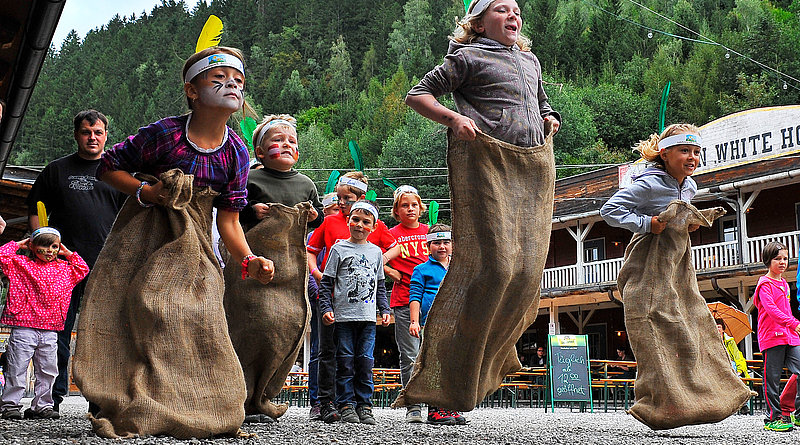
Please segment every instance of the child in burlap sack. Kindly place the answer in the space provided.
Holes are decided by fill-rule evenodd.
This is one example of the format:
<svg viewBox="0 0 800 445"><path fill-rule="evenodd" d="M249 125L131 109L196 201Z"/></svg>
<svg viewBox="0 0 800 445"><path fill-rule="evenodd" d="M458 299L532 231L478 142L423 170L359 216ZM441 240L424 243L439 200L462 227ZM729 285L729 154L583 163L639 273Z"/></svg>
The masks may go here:
<svg viewBox="0 0 800 445"><path fill-rule="evenodd" d="M691 264L691 245L688 232L697 230L700 224L709 227L715 218L724 212L721 208L699 211L689 204L698 188L690 176L698 166L702 141L697 127L689 124L674 124L638 144L636 148L644 159L654 165L635 177L631 185L616 192L601 208L600 214L609 225L625 228L635 233L625 253L625 262L618 276L618 286L625 305L625 321L633 351L637 358L638 370L635 385L635 402L628 413L654 429L667 429L684 425L717 422L736 412L752 394L733 372L726 352L697 285L694 269Z"/></svg>
<svg viewBox="0 0 800 445"><path fill-rule="evenodd" d="M115 223L89 282L79 325L79 339L75 359L75 379L85 396L100 407L91 419L95 433L105 437L166 434L181 438L236 434L244 418L245 382L228 333L223 306L224 279L211 247L212 205L218 209L216 225L230 256L227 268L241 268L241 277L269 284L275 274L272 260L253 255L237 218L246 204L249 155L245 144L226 123L231 115L245 106L243 91L245 80L243 55L238 49L215 46L197 52L185 62L181 76L190 114L166 118L149 125L104 153L96 176L131 196ZM132 172L147 175L148 179L133 177Z"/></svg>
<svg viewBox="0 0 800 445"><path fill-rule="evenodd" d="M793 316L790 304L790 287L782 275L788 266L788 248L779 242L769 242L762 250L762 261L769 270L759 280L752 300L758 311L758 343L763 355L764 367L763 383L766 403L766 415L764 429L774 431L791 431L794 425L800 425L800 413L792 411L789 418L782 417L780 398L780 380L783 368L787 367L790 373L797 376L800 372L800 321ZM800 396L795 389L795 407L800 406Z"/></svg>
<svg viewBox="0 0 800 445"><path fill-rule="evenodd" d="M551 108L544 89L540 62L530 49L530 40L521 34L522 20L520 8L515 0L465 0L465 15L455 28L444 62L427 73L408 93L405 102L418 113L449 128L448 175L453 206L453 227L464 241L459 248L460 254L475 260L458 262L443 283L438 299L429 316L425 343L421 345L411 378L393 406L409 406L423 402L451 410L471 410L499 387L505 375L521 368L513 344L533 321L538 311L541 281L551 228L553 191L555 176L552 140L560 125L560 115ZM496 259L505 255L504 246L526 245L527 250L510 262ZM435 98L452 92L457 112L442 106ZM524 219L527 223L511 232L504 228ZM490 281L495 285L489 299L483 286ZM484 218L489 214L499 213L501 222Z"/></svg>

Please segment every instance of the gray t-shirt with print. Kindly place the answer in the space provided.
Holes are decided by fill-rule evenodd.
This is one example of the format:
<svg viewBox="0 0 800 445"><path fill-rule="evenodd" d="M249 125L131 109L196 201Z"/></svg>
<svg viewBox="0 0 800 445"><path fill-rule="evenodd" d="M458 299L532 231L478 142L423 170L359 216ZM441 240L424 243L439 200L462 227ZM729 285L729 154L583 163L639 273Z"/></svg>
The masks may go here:
<svg viewBox="0 0 800 445"><path fill-rule="evenodd" d="M355 321L375 321L377 308L376 301L376 293L378 280L384 280L384 274L381 249L372 243L356 244L344 239L332 246L323 275L334 278L333 305L336 322Z"/></svg>

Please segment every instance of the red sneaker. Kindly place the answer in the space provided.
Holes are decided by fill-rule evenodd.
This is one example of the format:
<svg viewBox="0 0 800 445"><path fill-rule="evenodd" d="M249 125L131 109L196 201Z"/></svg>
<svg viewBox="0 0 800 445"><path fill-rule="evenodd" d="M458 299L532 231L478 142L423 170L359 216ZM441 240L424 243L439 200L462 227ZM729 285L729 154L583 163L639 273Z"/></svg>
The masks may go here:
<svg viewBox="0 0 800 445"><path fill-rule="evenodd" d="M465 425L469 423L469 421L457 411L449 411L450 416L452 416L456 421L456 425Z"/></svg>
<svg viewBox="0 0 800 445"><path fill-rule="evenodd" d="M428 410L427 423L437 425L456 425L456 419L451 415L449 411L439 409L435 407L429 406Z"/></svg>

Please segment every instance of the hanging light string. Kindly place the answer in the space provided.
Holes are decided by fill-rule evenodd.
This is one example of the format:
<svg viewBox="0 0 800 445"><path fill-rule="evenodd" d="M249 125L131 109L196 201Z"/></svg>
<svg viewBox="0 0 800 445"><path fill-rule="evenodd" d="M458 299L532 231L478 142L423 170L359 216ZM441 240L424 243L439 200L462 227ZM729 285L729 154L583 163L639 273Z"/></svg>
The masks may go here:
<svg viewBox="0 0 800 445"><path fill-rule="evenodd" d="M630 2L660 17L705 40L710 44L718 45L728 51L748 60L757 65L763 68L771 71L779 75L792 80L800 84L800 80L790 75L780 71L756 60L751 57L733 49L717 42L712 39L697 32L650 8L634 0L627 0ZM795 89L800 90L797 86L791 85ZM789 85L785 81L784 82L785 85Z"/></svg>
<svg viewBox="0 0 800 445"><path fill-rule="evenodd" d="M789 79L800 84L800 80L790 75L756 60L749 56L718 42L715 41L686 26L679 23L670 18L659 13L646 6L641 4L634 0L627 0L630 2L660 17L701 38L703 40L686 37L674 34L644 25L635 21L617 14L587 0L580 0L584 3L618 19L647 30L651 32L661 34L666 36L696 43L718 46L757 65L763 69L770 71L782 77L784 89L790 86L800 92L800 87L786 81L785 79Z"/></svg>

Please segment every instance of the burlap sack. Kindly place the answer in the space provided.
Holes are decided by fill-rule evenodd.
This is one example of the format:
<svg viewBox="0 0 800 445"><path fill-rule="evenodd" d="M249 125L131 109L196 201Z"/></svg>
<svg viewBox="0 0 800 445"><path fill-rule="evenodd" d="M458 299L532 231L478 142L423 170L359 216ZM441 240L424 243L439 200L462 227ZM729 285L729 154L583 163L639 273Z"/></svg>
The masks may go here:
<svg viewBox="0 0 800 445"><path fill-rule="evenodd" d="M79 321L76 351L73 361L75 381L86 398L101 407L97 417L90 417L94 431L101 436L110 438L165 434L180 438L202 437L236 433L244 418L245 382L228 333L223 304L224 289L221 271L213 253L211 244L212 202L217 193L208 188L192 188L193 176L172 170L161 175L168 196L166 205L142 209L134 199L128 199L117 218L88 282Z"/></svg>
<svg viewBox="0 0 800 445"><path fill-rule="evenodd" d="M310 308L307 295L307 261L305 245L306 225L310 204L302 203L292 208L277 204L270 204L269 215L246 233L246 239L254 253L273 260L276 272L273 280L267 287L252 279L242 280L240 265L232 265L225 268L225 297L224 302L230 336L244 372L247 391L245 414L265 414L275 419L285 413L288 404L276 405L269 400L278 395L298 355L310 317Z"/></svg>
<svg viewBox="0 0 800 445"><path fill-rule="evenodd" d="M696 223L706 228L726 212L720 207L701 211L682 201L674 201L657 218L669 224L661 234L635 234L625 253L625 262L618 276L618 287L623 297L625 321L629 339L638 364L638 371L635 383L635 403L628 412L654 430L673 428L685 425L717 422L738 411L751 396L751 392L734 373L714 321L699 290L693 265L688 225Z"/></svg>
<svg viewBox="0 0 800 445"><path fill-rule="evenodd" d="M521 369L514 344L535 318L538 310L541 280L550 240L555 174L551 134L543 146L522 148L479 134L475 141L467 142L450 137L448 156L449 183L451 192L453 249L451 265L428 315L422 345L410 380L393 405L397 407L423 402L446 409L470 411L486 396L498 388L506 374Z"/></svg>

